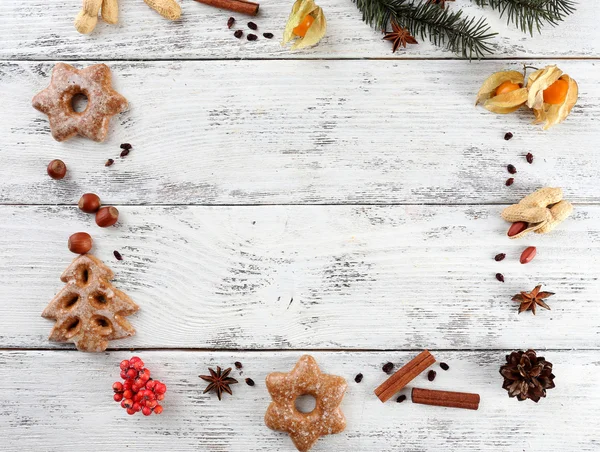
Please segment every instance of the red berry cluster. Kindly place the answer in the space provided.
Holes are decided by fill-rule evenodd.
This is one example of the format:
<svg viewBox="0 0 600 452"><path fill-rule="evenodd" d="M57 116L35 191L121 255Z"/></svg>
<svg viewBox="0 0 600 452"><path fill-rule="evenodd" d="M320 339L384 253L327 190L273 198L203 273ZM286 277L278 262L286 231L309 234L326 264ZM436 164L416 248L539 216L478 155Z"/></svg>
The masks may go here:
<svg viewBox="0 0 600 452"><path fill-rule="evenodd" d="M147 417L153 412L156 414L162 414L163 408L158 402L163 400L167 389L166 385L157 380L150 379L150 371L144 367L143 361L138 357L133 356L130 360L123 360L120 364L121 371L120 375L124 383L118 382L113 383L114 396L114 400L120 403L130 416L140 411Z"/></svg>

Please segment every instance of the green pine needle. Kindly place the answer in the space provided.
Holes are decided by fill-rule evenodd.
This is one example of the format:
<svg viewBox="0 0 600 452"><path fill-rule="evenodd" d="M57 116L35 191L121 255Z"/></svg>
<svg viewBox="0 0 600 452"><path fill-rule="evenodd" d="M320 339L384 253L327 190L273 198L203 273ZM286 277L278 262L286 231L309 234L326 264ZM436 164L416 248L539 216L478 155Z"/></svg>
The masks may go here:
<svg viewBox="0 0 600 452"><path fill-rule="evenodd" d="M512 23L516 25L524 32L528 32L532 35L535 28L539 33L544 25L550 25L555 26L568 15L574 13L576 3L572 0L470 0L482 7L488 6L500 12L501 17L506 16L508 24Z"/></svg>
<svg viewBox="0 0 600 452"><path fill-rule="evenodd" d="M412 36L419 36L423 39L428 38L434 45L443 46L455 53L460 54L466 58L480 57L492 52L488 42L497 33L491 33L490 28L484 18L479 19L464 17L461 10L455 11L440 8L437 4L417 3L413 0L353 0L363 15L363 19L366 23L379 30L385 30L391 20L403 27L408 29Z"/></svg>

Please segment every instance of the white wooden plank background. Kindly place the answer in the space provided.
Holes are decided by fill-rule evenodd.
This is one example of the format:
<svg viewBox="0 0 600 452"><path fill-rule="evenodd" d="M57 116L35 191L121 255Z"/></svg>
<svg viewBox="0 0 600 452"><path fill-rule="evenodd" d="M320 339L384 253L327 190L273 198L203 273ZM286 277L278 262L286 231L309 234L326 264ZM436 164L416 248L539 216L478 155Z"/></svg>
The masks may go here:
<svg viewBox="0 0 600 452"><path fill-rule="evenodd" d="M580 2L577 13L558 26L531 37L506 24L496 13L463 0L448 4L472 16L484 15L499 34L493 41L494 53L487 60L470 63L425 42L394 54L379 33L365 25L352 1L319 0L328 18L328 34L319 46L304 52L289 52L278 44L292 2L261 3L258 32L274 32L274 40L238 41L224 25L231 14L188 0L182 0L183 19L175 24L164 20L139 0L120 0L121 19L117 27L100 24L91 36L79 36L71 25L81 1L3 0L0 6L0 154L5 168L0 178L0 432L3 450L78 451L151 450L252 451L295 451L286 435L268 431L262 420L269 399L263 380L270 371L290 369L303 352L314 354L324 371L344 376L350 383L343 407L349 422L346 432L320 441L314 451L398 451L594 451L599 449L599 354L600 186L597 182L600 100L597 78L600 43L595 2ZM58 277L73 257L66 249L67 236L82 229L95 236L95 253L116 271L115 283L142 307L131 319L139 333L132 339L112 343L112 352L89 356L46 340L52 323L39 314L62 285ZM78 67L105 60L113 69L115 86L130 100L130 111L114 119L106 144L77 139L58 144L51 139L46 118L30 106L32 96L46 85L55 61L73 61ZM581 96L568 121L546 133L531 124L527 112L500 117L473 106L474 96L487 74L507 68L519 70L522 64L537 66L556 63L579 82ZM418 386L479 392L483 402L477 412L378 401L371 391L385 378L380 365L390 360L400 366L425 347L452 367L430 383L421 375ZM576 208L574 215L551 235L509 241L499 211L542 185L561 186ZM132 352L142 355L155 375L170 386L161 417L129 417L112 400L110 385L118 378L117 363ZM557 386L538 404L509 400L498 371L507 351L535 346L554 364ZM239 359L258 386L236 385L233 396L219 403L196 377L210 366L230 366ZM74 207L81 193L93 191L122 211L118 228L101 229ZM558 294L549 301L553 311L518 315L510 296L539 282ZM59 182L48 179L44 168L51 158L63 158L69 167L69 177ZM134 143L133 153L106 169L103 162L117 156L122 142ZM536 244L539 256L525 267L517 262L522 248ZM507 163L517 165L516 185L505 188ZM498 252L508 253L504 263L492 260ZM537 157L531 166L523 158L528 151ZM358 371L366 376L360 385L352 381ZM503 272L507 283L496 282L495 272ZM250 19L235 14L241 29ZM120 250L125 260L115 261L112 250ZM502 140L508 130L516 136L509 142Z"/></svg>
<svg viewBox="0 0 600 452"><path fill-rule="evenodd" d="M322 58L455 58L454 54L435 47L426 41L392 55L389 43L382 41L382 35L362 22L361 14L351 0L322 0L317 3L324 8L329 32L315 49L292 52L280 46L281 37L293 2L269 0L261 3L259 16L254 18L212 8L190 0L179 0L183 13L181 20L173 23L163 19L140 0L119 0L120 20L117 26L100 23L94 33L83 37L73 28L73 20L80 8L81 1L3 0L0 4L0 59L7 59L129 59L154 59ZM530 36L509 25L495 11L479 8L468 0L457 0L450 8L462 8L466 15L479 18L484 15L498 36L492 40L493 57L600 57L600 43L597 39L597 6L595 1L579 1L577 14L569 17L557 28L548 27L539 35ZM233 31L226 28L227 19L232 15L237 19L239 28L247 32L246 23L251 19L259 25L260 39L254 43L234 38ZM262 39L262 32L272 32L275 36L272 40Z"/></svg>
<svg viewBox="0 0 600 452"><path fill-rule="evenodd" d="M92 218L71 207L1 207L0 243L6 254L0 265L0 284L11 303L0 306L4 326L0 347L65 348L62 344L49 343L46 338L52 323L38 315L64 284L58 278L72 257L64 251L69 234L79 230L89 231L97 241L96 254L116 271L115 285L128 293L142 308L131 320L139 332L131 339L112 342L111 347L173 348L284 349L292 348L381 349L459 348L464 349L531 347L572 348L600 348L597 294L600 290L600 207L578 207L573 219L551 235L511 241L504 237L508 224L499 217L500 206L389 206L143 207L121 207L122 225L117 229L98 230ZM531 290L539 281L558 294L548 301L553 311L517 314L517 306L510 297L524 288ZM517 261L522 250L528 245L538 245L540 254L525 267ZM507 259L499 263L492 258L499 252L507 253ZM119 263L111 253L117 248L125 258ZM495 279L497 271L506 275L504 285Z"/></svg>
<svg viewBox="0 0 600 452"><path fill-rule="evenodd" d="M3 447L13 450L113 451L117 448L134 451L160 450L195 451L295 451L287 435L269 430L264 425L263 416L270 400L263 379L273 370L288 371L303 352L213 352L147 351L139 354L155 376L168 385L162 416L129 416L112 400L111 385L118 377L118 362L131 354L122 352L92 356L74 352L12 351L0 353L0 384L2 405L0 419L11 433L3 440ZM430 383L424 374L413 381L415 387L472 391L482 395L479 411L458 410L391 401L383 405L372 392L387 376L380 369L389 359L398 366L415 356L414 352L313 353L323 371L343 376L348 382L347 394L341 404L349 425L342 434L325 437L316 444L313 451L418 451L447 450L466 451L565 450L598 451L600 432L596 411L599 401L600 367L595 351L547 351L544 356L554 363L556 387L538 404L510 399L497 382L499 365L504 361L504 351L432 351L435 357L452 367L445 373L436 363L437 379ZM232 366L235 360L244 364L243 375L234 370L233 374L241 383L232 386L234 395L219 402L215 396L201 393L205 385L197 376L206 372L207 366ZM15 390L13 373L18 373L21 387L29 390ZM364 374L364 380L358 385L353 380L358 371ZM255 380L257 386L249 387L243 381L247 376Z"/></svg>
<svg viewBox="0 0 600 452"><path fill-rule="evenodd" d="M520 69L522 63L449 61L246 61L242 62L146 62L113 64L115 83L131 102L131 110L116 120L107 143L97 144L79 138L58 144L50 139L47 118L30 107L32 94L46 86L53 63L6 63L0 66L0 94L7 104L0 114L5 133L0 135L0 147L10 150L4 157L11 168L0 191L0 200L5 203L75 203L85 191L98 191L106 202L125 204L262 204L347 203L425 203L448 204L513 202L542 185L563 186L571 201L594 202L600 198L600 187L594 173L583 170L600 166L598 153L600 105L596 61L564 61L560 65L580 82L581 99L566 122L547 132L531 125L531 113L499 116L474 106L474 96L489 73L508 68ZM63 158L72 170L67 179L57 184L42 171L50 158ZM125 159L105 169L106 158L118 156L121 142L132 142L136 149ZM508 162L517 165L516 185L505 187ZM535 166L527 164L524 157L530 151L536 156ZM508 143L502 137L511 130L516 136ZM533 65L544 66L552 61L532 61Z"/></svg>

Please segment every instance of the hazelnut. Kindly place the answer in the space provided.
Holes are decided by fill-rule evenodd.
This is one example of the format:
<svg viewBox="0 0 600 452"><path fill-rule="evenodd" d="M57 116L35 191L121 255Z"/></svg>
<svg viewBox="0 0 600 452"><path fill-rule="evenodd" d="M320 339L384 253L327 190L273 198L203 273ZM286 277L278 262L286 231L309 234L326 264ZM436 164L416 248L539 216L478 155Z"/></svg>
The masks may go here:
<svg viewBox="0 0 600 452"><path fill-rule="evenodd" d="M65 177L67 170L65 163L62 160L56 159L51 161L48 165L47 170L48 175L53 179L58 180L62 179Z"/></svg>
<svg viewBox="0 0 600 452"><path fill-rule="evenodd" d="M78 232L73 234L69 237L68 243L68 247L71 252L78 254L86 254L91 250L93 243L92 237L88 233L82 232Z"/></svg>
<svg viewBox="0 0 600 452"><path fill-rule="evenodd" d="M84 193L80 199L78 205L79 209L84 212L89 214L97 212L99 209L101 204L98 195L91 193Z"/></svg>
<svg viewBox="0 0 600 452"><path fill-rule="evenodd" d="M117 222L119 214L118 210L116 208L111 206L112 207L101 207L96 213L95 221L98 226L103 227L108 227L113 225Z"/></svg>

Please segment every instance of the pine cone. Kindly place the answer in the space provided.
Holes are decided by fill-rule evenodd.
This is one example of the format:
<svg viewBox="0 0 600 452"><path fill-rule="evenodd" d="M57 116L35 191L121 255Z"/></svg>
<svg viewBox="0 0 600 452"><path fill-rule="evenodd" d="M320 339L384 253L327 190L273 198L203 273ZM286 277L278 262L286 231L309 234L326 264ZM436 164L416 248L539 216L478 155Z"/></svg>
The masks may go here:
<svg viewBox="0 0 600 452"><path fill-rule="evenodd" d="M500 368L500 373L504 378L503 388L507 390L510 397L517 397L519 401L530 399L537 403L541 397L546 397L546 389L550 389L555 387L553 380L555 377L552 373L552 363L548 362L542 357L537 357L535 351L530 349L526 352L520 351L514 351L509 355L506 356L507 363Z"/></svg>

